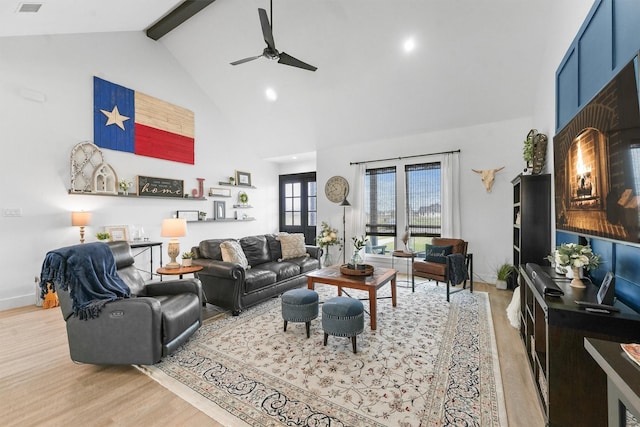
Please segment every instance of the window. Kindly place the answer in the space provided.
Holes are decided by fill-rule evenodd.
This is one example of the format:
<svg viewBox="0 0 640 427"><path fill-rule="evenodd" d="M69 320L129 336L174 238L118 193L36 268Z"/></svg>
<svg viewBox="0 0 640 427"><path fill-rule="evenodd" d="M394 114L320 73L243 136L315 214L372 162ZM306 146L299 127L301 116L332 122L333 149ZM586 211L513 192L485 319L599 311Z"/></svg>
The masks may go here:
<svg viewBox="0 0 640 427"><path fill-rule="evenodd" d="M405 192L407 219L406 227L410 232L413 239L411 249L418 252L422 251L426 243L431 243L431 238L441 236L441 171L440 162L405 165Z"/></svg>
<svg viewBox="0 0 640 427"><path fill-rule="evenodd" d="M389 255L397 248L405 248L399 240L406 229L411 231L410 249L419 253L424 251L425 244L431 243L432 238L441 235L441 162L431 162L418 164L404 165L405 173L397 175L395 166L372 169L367 169L365 173L365 207L366 233L369 238L369 243L366 248L367 253L382 255Z"/></svg>
<svg viewBox="0 0 640 427"><path fill-rule="evenodd" d="M396 167L386 167L384 168L370 169L366 170L365 179L365 198L366 234L369 238L369 243L366 248L366 252L383 255L388 254L395 249L396 223Z"/></svg>

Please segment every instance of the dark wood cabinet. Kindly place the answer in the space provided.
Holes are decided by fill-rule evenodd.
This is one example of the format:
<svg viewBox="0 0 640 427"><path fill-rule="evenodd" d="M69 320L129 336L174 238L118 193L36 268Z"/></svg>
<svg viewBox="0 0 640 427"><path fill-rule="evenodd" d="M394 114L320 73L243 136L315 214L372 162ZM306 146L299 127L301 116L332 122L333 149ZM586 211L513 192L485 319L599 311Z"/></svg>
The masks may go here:
<svg viewBox="0 0 640 427"><path fill-rule="evenodd" d="M623 342L638 342L640 338L640 314L618 301L614 305L621 311L610 314L588 312L578 306L574 301L579 300L595 302L598 287L589 283L586 289L577 289L569 286L569 280L557 274L549 267L543 268L565 294L559 297L546 296L527 273L525 266L520 265L521 326L520 334L524 344L537 393L548 426L607 426L607 380L605 374L584 347L584 337Z"/></svg>
<svg viewBox="0 0 640 427"><path fill-rule="evenodd" d="M512 180L513 188L513 264L517 266L529 262L533 262L542 265L547 264L545 258L551 251L551 181L549 173L542 175L519 175Z"/></svg>

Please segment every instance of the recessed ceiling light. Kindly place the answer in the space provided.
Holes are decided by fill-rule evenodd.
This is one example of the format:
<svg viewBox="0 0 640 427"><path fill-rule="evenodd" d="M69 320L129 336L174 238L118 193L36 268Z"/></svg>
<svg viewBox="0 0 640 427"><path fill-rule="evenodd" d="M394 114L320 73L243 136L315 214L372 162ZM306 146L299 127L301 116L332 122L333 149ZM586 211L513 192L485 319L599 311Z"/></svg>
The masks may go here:
<svg viewBox="0 0 640 427"><path fill-rule="evenodd" d="M414 51L416 46L415 39L413 38L408 38L404 40L403 47L404 51L408 53Z"/></svg>
<svg viewBox="0 0 640 427"><path fill-rule="evenodd" d="M34 13L38 12L42 5L42 3L24 3L24 2L19 4L17 11L19 13L27 13L29 12Z"/></svg>
<svg viewBox="0 0 640 427"><path fill-rule="evenodd" d="M270 87L265 90L265 92L266 98L270 101L276 101L278 97L277 92L272 88Z"/></svg>

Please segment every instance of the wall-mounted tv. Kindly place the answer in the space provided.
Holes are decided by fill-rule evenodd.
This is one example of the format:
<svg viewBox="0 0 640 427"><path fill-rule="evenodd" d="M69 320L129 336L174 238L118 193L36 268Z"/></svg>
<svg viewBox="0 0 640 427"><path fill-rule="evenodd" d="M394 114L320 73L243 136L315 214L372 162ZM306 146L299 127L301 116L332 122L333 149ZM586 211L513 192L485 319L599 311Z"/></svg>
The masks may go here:
<svg viewBox="0 0 640 427"><path fill-rule="evenodd" d="M560 230L609 239L636 243L640 242L639 234L640 196L640 117L638 85L638 57L630 62L554 137L554 171L556 214L556 228Z"/></svg>

